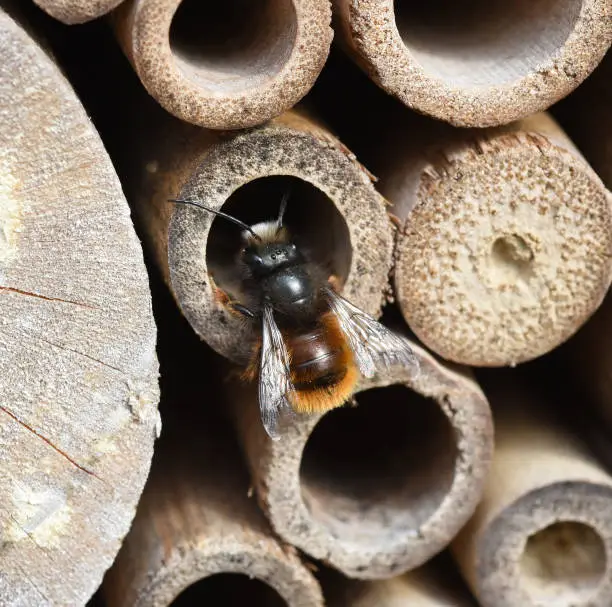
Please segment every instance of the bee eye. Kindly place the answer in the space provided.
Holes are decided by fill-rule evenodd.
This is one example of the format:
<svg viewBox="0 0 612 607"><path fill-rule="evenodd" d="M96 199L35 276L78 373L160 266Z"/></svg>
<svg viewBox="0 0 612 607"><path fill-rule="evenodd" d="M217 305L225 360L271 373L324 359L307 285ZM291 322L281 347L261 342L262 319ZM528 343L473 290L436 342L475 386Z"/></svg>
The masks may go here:
<svg viewBox="0 0 612 607"><path fill-rule="evenodd" d="M272 255L271 253L271 258L272 260L276 260L276 255L274 252Z"/></svg>

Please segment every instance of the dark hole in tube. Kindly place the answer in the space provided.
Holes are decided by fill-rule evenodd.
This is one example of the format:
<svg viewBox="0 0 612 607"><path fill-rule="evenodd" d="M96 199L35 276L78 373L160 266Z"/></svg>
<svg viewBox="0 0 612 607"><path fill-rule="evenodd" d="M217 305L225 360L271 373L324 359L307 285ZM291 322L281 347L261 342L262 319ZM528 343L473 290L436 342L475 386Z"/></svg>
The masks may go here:
<svg viewBox="0 0 612 607"><path fill-rule="evenodd" d="M357 395L358 407L344 406L325 415L313 432L304 451L300 472L303 498L313 517L338 539L369 546L398 542L398 534L416 531L437 509L452 485L457 454L457 448L453 428L437 404L400 385L367 390Z"/></svg>
<svg viewBox="0 0 612 607"><path fill-rule="evenodd" d="M294 45L296 33L296 14L291 0L224 0L220 2L203 2L199 0L184 0L177 9L170 28L170 43L178 68L198 86L227 94L233 91L253 88L277 74L290 57Z"/></svg>
<svg viewBox="0 0 612 607"><path fill-rule="evenodd" d="M238 188L228 199L222 207L223 211L250 225L278 218L281 200L286 191L290 192L283 222L295 238L296 244L304 250L309 259L341 278L343 283L349 273L352 256L350 237L346 223L332 201L320 190L304 180L288 176L272 176L254 180ZM209 270L218 286L239 297L240 273L235 261L242 245L241 228L218 216L212 223L207 244L206 257Z"/></svg>
<svg viewBox="0 0 612 607"><path fill-rule="evenodd" d="M582 0L517 0L510 2L503 0L473 0L467 3L450 0L432 0L428 2L413 2L409 0L395 0L396 24L401 38L416 60L429 74L442 80L449 86L470 87L499 85L517 80L544 65L555 57L574 28L583 4Z"/></svg>
<svg viewBox="0 0 612 607"><path fill-rule="evenodd" d="M220 573L205 578L188 587L171 603L172 607L192 607L224 605L231 606L253 605L259 607L286 607L287 603L271 586L258 579L250 579L246 574L226 573Z"/></svg>

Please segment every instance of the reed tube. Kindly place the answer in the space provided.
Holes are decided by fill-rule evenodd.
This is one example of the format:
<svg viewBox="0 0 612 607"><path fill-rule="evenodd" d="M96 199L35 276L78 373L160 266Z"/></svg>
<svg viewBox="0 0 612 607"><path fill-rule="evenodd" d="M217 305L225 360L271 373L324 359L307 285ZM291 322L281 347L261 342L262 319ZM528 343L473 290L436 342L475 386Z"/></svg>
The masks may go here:
<svg viewBox="0 0 612 607"><path fill-rule="evenodd" d="M265 605L271 607L323 607L323 598L318 583L293 550L277 541L254 499L249 497L249 479L234 439L212 414L201 415L193 413L215 398L213 380L203 381L201 375L190 371L191 381L201 385L191 393L192 403L187 395L167 402L178 416L165 425L150 475L131 529L112 568L105 578L103 589L107 607L155 607L199 605ZM183 376L183 382L190 382L190 377Z"/></svg>
<svg viewBox="0 0 612 607"><path fill-rule="evenodd" d="M525 0L509 3L502 0L472 2L468 5L445 0L430 3L386 0L334 0L335 28L345 49L382 89L413 109L458 126L481 127L502 125L546 109L576 88L594 69L612 43L612 9L608 0Z"/></svg>
<svg viewBox="0 0 612 607"><path fill-rule="evenodd" d="M563 607L606 607L612 604L612 479L581 442L558 423L517 379L516 375L506 372L483 384L494 411L496 434L496 449L483 498L473 517L460 533L452 547L461 569L483 607L528 607L553 604Z"/></svg>
<svg viewBox="0 0 612 607"><path fill-rule="evenodd" d="M260 422L256 391L250 389L234 393L231 410L261 505L278 535L312 557L320 559L350 577L367 579L386 578L419 566L447 545L471 515L479 501L493 446L493 432L488 404L476 383L458 372L448 369L415 344L414 349L420 361L420 373L416 376L406 368L395 368L390 376L359 384L356 394L357 406L347 406L324 414L289 420L279 441L269 440Z"/></svg>
<svg viewBox="0 0 612 607"><path fill-rule="evenodd" d="M0 604L5 605L83 605L90 599L114 559L129 528L149 469L158 425L158 366L155 349L156 335L146 269L123 192L108 155L84 108L61 71L37 42L38 34L24 15L0 10L0 62L4 76L0 80L0 332L0 441L1 447L0 496Z"/></svg>
<svg viewBox="0 0 612 607"><path fill-rule="evenodd" d="M418 117L405 120L403 126L389 122L390 139L385 141L378 161L367 165L380 177L379 190L394 205L392 210L403 226L397 237L394 279L397 300L408 325L426 346L448 360L475 366L504 366L531 360L550 351L573 335L599 307L612 279L612 195L553 119L546 114L539 114L512 125L491 131L458 131L441 123L433 125Z"/></svg>
<svg viewBox="0 0 612 607"><path fill-rule="evenodd" d="M33 0L41 9L54 18L68 25L81 24L98 18L108 13L119 5L124 0Z"/></svg>
<svg viewBox="0 0 612 607"><path fill-rule="evenodd" d="M204 3L194 0L128 0L112 15L119 42L147 91L170 113L190 123L214 129L237 129L258 125L290 109L310 90L326 61L333 34L330 26L331 10L329 0L265 0L259 3L248 0L228 0L224 2Z"/></svg>
<svg viewBox="0 0 612 607"><path fill-rule="evenodd" d="M241 247L240 229L228 221L196 208L169 204L166 199L178 197L195 200L234 215L249 224L277 217L283 194L290 193L284 222L312 257L340 279L344 295L369 314L379 317L387 287L393 247L393 226L386 212L385 201L375 190L369 175L346 149L324 128L305 115L293 110L265 126L221 139L214 133L172 120L167 131L158 131L151 147L141 158L140 167L131 173L135 204L143 218L144 229L153 248L159 265L183 313L197 333L220 354L242 364L250 355L254 335L244 322L218 303L214 295L213 284L239 297L238 270L234 259Z"/></svg>

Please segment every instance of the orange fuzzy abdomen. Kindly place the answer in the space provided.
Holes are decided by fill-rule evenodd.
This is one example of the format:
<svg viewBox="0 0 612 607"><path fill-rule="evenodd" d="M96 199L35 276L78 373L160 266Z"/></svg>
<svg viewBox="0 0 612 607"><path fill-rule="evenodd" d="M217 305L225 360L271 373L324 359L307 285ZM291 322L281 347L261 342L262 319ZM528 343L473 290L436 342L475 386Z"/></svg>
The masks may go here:
<svg viewBox="0 0 612 607"><path fill-rule="evenodd" d="M349 398L358 380L358 374L352 353L333 313L326 313L315 327L308 331L284 336L291 360L290 367L295 390L289 397L292 406L299 413L323 412L341 405Z"/></svg>

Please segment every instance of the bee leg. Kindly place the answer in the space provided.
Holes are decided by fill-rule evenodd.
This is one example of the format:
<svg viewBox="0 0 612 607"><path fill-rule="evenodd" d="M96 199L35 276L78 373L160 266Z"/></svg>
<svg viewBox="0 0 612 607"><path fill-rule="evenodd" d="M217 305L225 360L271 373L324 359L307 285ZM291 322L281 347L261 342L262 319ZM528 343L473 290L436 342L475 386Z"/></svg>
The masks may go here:
<svg viewBox="0 0 612 607"><path fill-rule="evenodd" d="M256 316L250 309L243 305L237 302L233 302L229 301L227 305L234 311L250 319L256 318Z"/></svg>
<svg viewBox="0 0 612 607"><path fill-rule="evenodd" d="M217 286L211 276L210 279L214 293L215 299L218 303L230 309L230 311L241 315L250 319L255 319L255 314L250 309L236 301L232 301L229 295L224 290Z"/></svg>
<svg viewBox="0 0 612 607"><path fill-rule="evenodd" d="M334 275L330 275L328 278L328 282L334 291L338 293L340 292L340 279L338 276Z"/></svg>

